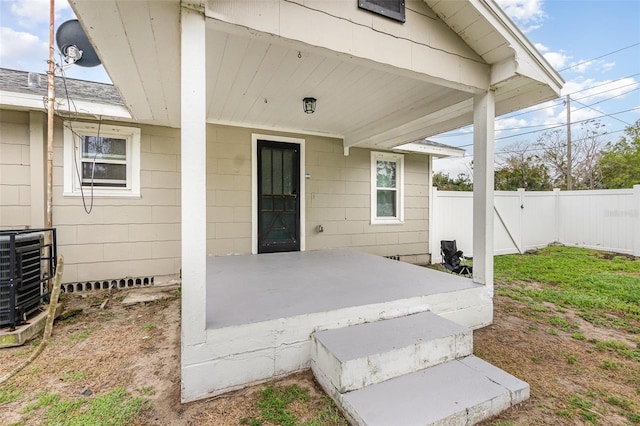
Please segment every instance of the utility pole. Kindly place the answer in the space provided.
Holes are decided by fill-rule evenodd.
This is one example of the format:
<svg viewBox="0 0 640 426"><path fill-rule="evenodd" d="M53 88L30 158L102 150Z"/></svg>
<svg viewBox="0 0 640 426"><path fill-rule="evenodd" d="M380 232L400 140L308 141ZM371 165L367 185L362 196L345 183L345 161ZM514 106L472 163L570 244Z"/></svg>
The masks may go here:
<svg viewBox="0 0 640 426"><path fill-rule="evenodd" d="M55 5L55 0L50 0L49 40L48 76L47 115L48 113L47 128L47 191L46 218L45 222L47 228L52 227L52 186L53 164L53 141L54 119L54 100L55 96L54 87L54 75L55 71L54 54L54 27Z"/></svg>
<svg viewBox="0 0 640 426"><path fill-rule="evenodd" d="M54 80L55 67L54 58L54 28L55 6L55 0L50 0L49 33L48 81L47 104L47 167L46 190L46 214L45 223L46 228L53 228L53 223L52 219L53 213L53 143L54 121L54 103L55 99ZM53 253L53 232L48 230L45 234L45 243L48 247L49 253ZM47 264L47 269L50 273L48 285L50 292L53 285L51 273L53 269L51 264ZM55 266L55 258L53 261Z"/></svg>
<svg viewBox="0 0 640 426"><path fill-rule="evenodd" d="M570 107L571 109L570 100L570 96L569 93L566 97L567 135L567 177L566 182L567 186L567 190L572 190L572 147L571 126L571 122Z"/></svg>

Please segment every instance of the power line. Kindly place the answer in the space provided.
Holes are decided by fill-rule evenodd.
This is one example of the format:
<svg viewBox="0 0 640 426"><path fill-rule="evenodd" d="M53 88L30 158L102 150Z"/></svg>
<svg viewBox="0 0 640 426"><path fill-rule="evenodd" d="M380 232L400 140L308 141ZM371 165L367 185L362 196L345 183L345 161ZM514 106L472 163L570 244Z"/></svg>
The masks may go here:
<svg viewBox="0 0 640 426"><path fill-rule="evenodd" d="M506 150L495 151L493 155L498 155L514 153L518 153L522 152L521 150L505 149ZM543 147L535 148L531 148L527 147L527 152L538 151L548 149ZM621 129L619 130L612 131L605 133L608 135L624 132L627 130L625 129ZM475 154L471 153L472 154L465 154L463 158L473 158ZM567 144L560 144L553 148L565 148ZM434 160L450 159L450 157L440 157L438 158L434 158Z"/></svg>
<svg viewBox="0 0 640 426"><path fill-rule="evenodd" d="M616 91L629 86L640 85L640 82L635 82L588 95L575 99L571 99L581 104L585 107L591 107L577 100L585 99L610 92ZM496 122L504 120L518 116L549 108L550 107L546 105L535 109L525 111L505 117L497 118ZM640 74L638 73L633 75L597 85L574 92L573 93L578 93L614 83ZM640 90L640 87L597 102L590 105L595 105L609 100L624 96L635 91ZM518 130L528 128L547 126L548 124L542 125L534 125L500 129L501 131L510 130ZM438 137L451 137L464 136L470 133L467 132L458 132L454 133L448 133ZM562 100L561 98L554 100L554 101L558 102ZM602 112L597 110L595 111Z"/></svg>
<svg viewBox="0 0 640 426"><path fill-rule="evenodd" d="M587 105L581 102L574 99L573 100L573 101L582 105L583 105L584 108L588 108L598 112L602 113L602 111L596 109L589 105ZM625 121L611 115L605 113L605 115L615 120L619 121L624 124L628 126L631 126L631 124Z"/></svg>
<svg viewBox="0 0 640 426"><path fill-rule="evenodd" d="M571 98L574 100L580 100L608 93L609 92L617 91L626 87L631 86L640 86L640 82L633 81L635 82L627 84L626 85L620 86L603 91L587 95L580 98ZM639 89L636 88L623 93L623 94L618 95L615 97L622 96L623 96L634 91ZM611 83L606 83L609 84Z"/></svg>
<svg viewBox="0 0 640 426"><path fill-rule="evenodd" d="M597 85L586 88L581 89L574 92L568 94L572 95L585 91L594 89L602 86L611 84L624 80L638 76L640 73L636 73L631 75L614 80L601 83ZM637 84L637 82L635 83L631 83L633 84Z"/></svg>
<svg viewBox="0 0 640 426"><path fill-rule="evenodd" d="M640 106L610 114L603 114L597 117L593 117L586 119L575 121L569 124L573 125L581 123L587 122L596 118L599 118L603 116L608 116L620 114L640 109ZM495 138L496 141L524 135L526 134L535 133L546 130L551 130L555 128L567 126L565 122L563 124L536 131L532 131L513 135L509 135L498 138Z"/></svg>
<svg viewBox="0 0 640 426"><path fill-rule="evenodd" d="M634 47L640 45L640 42L619 49L603 55L584 61L578 63L570 66L563 69L559 70L559 72L565 71L594 61L614 54Z"/></svg>
<svg viewBox="0 0 640 426"><path fill-rule="evenodd" d="M589 105L589 107L595 105L611 100L621 96L623 96L629 93L631 93L635 91L640 90L640 87L636 88L627 92L623 95L617 95L613 97L607 98L593 103ZM576 109L576 111L582 109L584 108L578 108L580 109Z"/></svg>
<svg viewBox="0 0 640 426"><path fill-rule="evenodd" d="M570 93L569 95L571 95L594 89L602 86L614 84L614 83L640 75L640 73L636 73L631 75L614 80L602 83ZM548 105L544 105L534 109L527 109L521 112L514 114L498 118L496 121L501 120L505 120L511 118L545 109L549 107ZM618 90L625 87L640 84L640 82L635 81L626 85L610 89L604 91L589 95L583 97L578 99L585 99L599 94L603 94L611 91ZM564 102L563 98L557 98L549 102Z"/></svg>
<svg viewBox="0 0 640 426"><path fill-rule="evenodd" d="M576 99L571 98L571 100L584 106L573 111L578 111L587 108L589 108L599 113L609 117L617 120L627 125L632 125L608 114L594 108L592 106L620 97L624 96L635 91L640 90L640 87L629 91L615 96L600 100L600 101L588 105ZM548 123L542 124L525 126L497 129L500 131L513 131L525 129L534 128L553 126L559 126L566 125L566 123ZM618 88L597 93L602 94L624 87L631 85L640 85L640 83L633 83L628 85L622 86ZM595 96L595 94L580 98L578 99L583 99Z"/></svg>
<svg viewBox="0 0 640 426"><path fill-rule="evenodd" d="M530 134L551 130L566 126L566 123L562 123L564 124L555 125L548 127L544 129L530 131L516 134L512 135L509 135L493 139L496 141L502 140L525 135ZM610 114L603 114L599 116L572 122L571 125L573 125L589 121L604 116L609 116L620 114L637 110L640 110L640 106ZM461 145L455 147L462 148L469 147L473 146L473 143L469 144Z"/></svg>

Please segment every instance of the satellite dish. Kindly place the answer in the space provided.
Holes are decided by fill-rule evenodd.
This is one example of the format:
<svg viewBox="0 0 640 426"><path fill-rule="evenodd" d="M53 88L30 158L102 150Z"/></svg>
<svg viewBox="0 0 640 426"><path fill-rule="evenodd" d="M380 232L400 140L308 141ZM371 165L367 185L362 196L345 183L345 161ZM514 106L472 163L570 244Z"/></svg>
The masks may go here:
<svg viewBox="0 0 640 426"><path fill-rule="evenodd" d="M56 33L56 42L60 51L64 57L67 64L76 64L85 67L92 67L102 64L95 50L89 41L77 18L76 19L66 21L60 25Z"/></svg>

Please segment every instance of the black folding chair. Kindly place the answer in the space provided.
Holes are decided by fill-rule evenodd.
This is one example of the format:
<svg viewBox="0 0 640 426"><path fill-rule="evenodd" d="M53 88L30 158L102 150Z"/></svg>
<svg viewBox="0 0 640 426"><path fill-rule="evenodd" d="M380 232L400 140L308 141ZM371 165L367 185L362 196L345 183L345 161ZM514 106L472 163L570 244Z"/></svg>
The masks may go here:
<svg viewBox="0 0 640 426"><path fill-rule="evenodd" d="M447 240L442 240L441 243L442 267L450 272L472 278L472 266L467 265L467 259L464 257L463 252L457 249L456 240L449 241Z"/></svg>

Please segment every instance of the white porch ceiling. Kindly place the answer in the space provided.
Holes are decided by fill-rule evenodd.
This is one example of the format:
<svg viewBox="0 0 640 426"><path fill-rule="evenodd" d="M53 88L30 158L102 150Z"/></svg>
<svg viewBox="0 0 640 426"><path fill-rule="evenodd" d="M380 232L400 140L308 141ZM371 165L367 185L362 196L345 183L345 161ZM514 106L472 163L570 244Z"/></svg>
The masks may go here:
<svg viewBox="0 0 640 426"><path fill-rule="evenodd" d="M347 143L360 143L388 130L439 111L471 97L471 94L420 81L361 64L355 60L302 44L284 43L272 37L254 37L225 33L209 29L207 33L207 96L208 102L207 115L209 122L328 135L344 138ZM315 114L304 114L302 102L304 96L318 99Z"/></svg>
<svg viewBox="0 0 640 426"><path fill-rule="evenodd" d="M207 81L207 120L212 123L288 132L318 134L342 138L346 146L390 148L472 123L472 100L476 89L458 84L443 84L436 79L346 53L316 46L212 18L206 18L206 45ZM135 121L145 123L180 127L180 0L69 0ZM464 60L473 61L490 73L496 94L496 111L498 115L532 105L557 96L557 90L543 78L536 79L517 70L513 43L508 36L491 30L491 26L473 4L485 1L425 1L434 7L433 12L422 3L420 12L430 14L429 19L442 20L478 54ZM308 95L318 100L315 114L304 114L301 100Z"/></svg>

